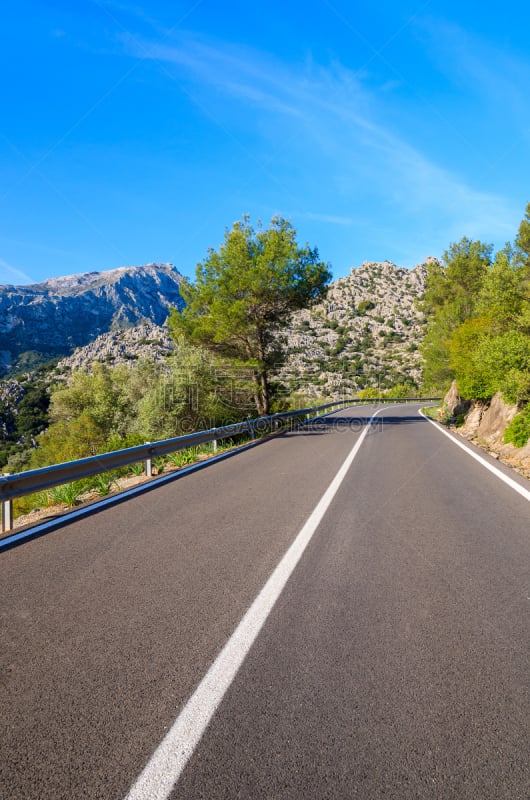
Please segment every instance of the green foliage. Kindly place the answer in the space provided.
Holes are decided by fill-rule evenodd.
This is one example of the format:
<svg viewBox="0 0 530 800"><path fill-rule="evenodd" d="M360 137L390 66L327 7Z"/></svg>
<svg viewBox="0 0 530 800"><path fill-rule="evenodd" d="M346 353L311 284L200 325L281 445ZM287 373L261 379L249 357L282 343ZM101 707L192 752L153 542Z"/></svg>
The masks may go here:
<svg viewBox="0 0 530 800"><path fill-rule="evenodd" d="M114 481L107 473L103 473L98 475L93 476L90 480L90 488L95 489L99 496L105 496L109 494L112 488Z"/></svg>
<svg viewBox="0 0 530 800"><path fill-rule="evenodd" d="M357 312L360 316L364 316L367 312L375 308L375 303L372 301L368 299L361 301L357 307Z"/></svg>
<svg viewBox="0 0 530 800"><path fill-rule="evenodd" d="M384 397L391 398L409 398L415 396L416 392L416 387L411 383L396 383L390 388L386 390L383 394Z"/></svg>
<svg viewBox="0 0 530 800"><path fill-rule="evenodd" d="M136 476L138 477L142 475L144 471L144 462L138 462L133 464L129 465L128 469L132 475Z"/></svg>
<svg viewBox="0 0 530 800"><path fill-rule="evenodd" d="M75 481L53 488L48 492L53 502L57 504L64 504L69 507L73 507L78 503L80 495L86 490L86 483L83 481Z"/></svg>
<svg viewBox="0 0 530 800"><path fill-rule="evenodd" d="M30 436L38 434L47 427L48 421L48 411L50 403L50 398L46 386L42 383L29 384L24 395L17 408L17 414L15 420L15 426L18 436Z"/></svg>
<svg viewBox="0 0 530 800"><path fill-rule="evenodd" d="M211 455L205 446L197 446L177 451L167 456L167 462L172 464L173 466L180 467L191 465L197 461L201 455L205 453Z"/></svg>
<svg viewBox="0 0 530 800"><path fill-rule="evenodd" d="M74 372L68 385L61 384L53 389L50 407L51 424L37 439L39 446L30 452L30 467L35 468L77 459L103 452L131 447L150 441L172 437L246 418L253 409L251 377L248 369L234 370L205 350L180 339L174 356L162 365L140 360L131 370L124 367L111 368L104 364L95 363L90 371Z"/></svg>
<svg viewBox="0 0 530 800"><path fill-rule="evenodd" d="M112 434L121 434L126 432L132 409L133 401L130 394L130 374L125 366L119 366L112 369L107 365L95 362L90 373L83 370L74 372L68 386L57 390L53 393L50 410L51 421L71 421L83 413L97 436L104 440Z"/></svg>
<svg viewBox="0 0 530 800"><path fill-rule="evenodd" d="M441 408L438 404L437 406L429 406L422 408L422 412L431 419L436 420L440 420L440 412Z"/></svg>
<svg viewBox="0 0 530 800"><path fill-rule="evenodd" d="M211 351L251 370L254 384L254 399L258 414L268 414L270 407L269 371L283 362L285 352L279 333L292 311L308 307L321 298L331 277L328 265L318 260L318 251L307 246L301 248L297 245L295 232L290 223L280 217L273 218L268 229L254 229L246 216L242 222L236 222L230 231L226 230L224 243L218 251L210 249L207 258L197 266L195 283L184 282L180 289L186 304L182 312L172 311L169 322L173 336L183 335L190 343L203 345Z"/></svg>
<svg viewBox="0 0 530 800"><path fill-rule="evenodd" d="M359 391L358 396L361 399L378 399L383 395L380 389L376 387L365 387Z"/></svg>
<svg viewBox="0 0 530 800"><path fill-rule="evenodd" d="M512 443L517 447L523 447L527 445L530 439L530 405L527 405L524 409L515 416L510 424L505 430L504 439L505 443Z"/></svg>
<svg viewBox="0 0 530 800"><path fill-rule="evenodd" d="M451 244L448 251L444 254L444 266L434 261L428 267L425 293L419 307L427 316L429 323L421 349L425 361L424 380L426 387L437 390L446 385L455 375L450 363L450 340L455 329L474 315L475 308L484 279L491 262L492 246L476 241L471 241L465 237L457 243Z"/></svg>
<svg viewBox="0 0 530 800"><path fill-rule="evenodd" d="M429 325L421 350L425 360L424 378L426 387L441 389L456 377L461 396L470 399L489 399L499 390L509 402L524 403L530 399L530 204L517 236L515 249L508 245L492 259L491 247L464 239L446 253L446 267L430 264L422 308L429 318Z"/></svg>
<svg viewBox="0 0 530 800"><path fill-rule="evenodd" d="M6 464L5 471L11 474L21 472L28 468L32 454L32 450L28 448L21 448L11 452L8 456Z"/></svg>
<svg viewBox="0 0 530 800"><path fill-rule="evenodd" d="M7 464L7 469L10 473L21 471L25 468L31 454L30 447L35 436L45 430L48 424L49 392L40 372L30 380L24 379L21 386L23 394L19 400L8 401L0 410L0 467Z"/></svg>
<svg viewBox="0 0 530 800"><path fill-rule="evenodd" d="M251 374L247 368L234 369L204 349L190 344L182 337L177 340L177 354L167 362L168 372L160 374L153 384L151 390L138 402L136 423L148 440L166 438L237 421L246 417L253 408Z"/></svg>
<svg viewBox="0 0 530 800"><path fill-rule="evenodd" d="M530 267L530 203L528 203L526 207L525 216L520 225L517 236L515 241L517 261L528 270Z"/></svg>

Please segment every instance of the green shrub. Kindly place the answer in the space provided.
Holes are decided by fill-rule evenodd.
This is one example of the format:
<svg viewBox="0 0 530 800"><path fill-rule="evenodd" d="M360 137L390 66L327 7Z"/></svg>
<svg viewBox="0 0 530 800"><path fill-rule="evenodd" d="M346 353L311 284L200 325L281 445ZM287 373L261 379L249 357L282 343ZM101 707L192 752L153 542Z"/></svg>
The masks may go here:
<svg viewBox="0 0 530 800"><path fill-rule="evenodd" d="M80 496L86 488L86 484L83 480L78 480L52 488L49 493L51 498L54 503L60 504L64 503L69 507L74 507L77 503Z"/></svg>
<svg viewBox="0 0 530 800"><path fill-rule="evenodd" d="M366 314L369 311L375 309L375 303L370 300L362 300L357 307L357 313L362 316Z"/></svg>
<svg viewBox="0 0 530 800"><path fill-rule="evenodd" d="M516 415L506 430L504 436L504 442L513 444L517 447L525 447L530 438L530 405L524 408L521 412Z"/></svg>
<svg viewBox="0 0 530 800"><path fill-rule="evenodd" d="M131 474L137 477L141 476L143 474L145 465L143 461L141 462L137 462L128 466L127 469Z"/></svg>
<svg viewBox="0 0 530 800"><path fill-rule="evenodd" d="M112 486L114 482L113 478L107 473L103 473L93 476L90 481L90 488L92 488L97 492L99 496L105 496L109 494L111 490Z"/></svg>

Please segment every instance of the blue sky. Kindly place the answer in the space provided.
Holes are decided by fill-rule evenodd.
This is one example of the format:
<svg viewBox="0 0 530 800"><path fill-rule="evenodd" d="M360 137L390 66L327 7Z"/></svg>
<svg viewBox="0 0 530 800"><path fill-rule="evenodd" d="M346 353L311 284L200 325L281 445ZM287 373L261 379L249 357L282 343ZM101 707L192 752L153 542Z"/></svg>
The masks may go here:
<svg viewBox="0 0 530 800"><path fill-rule="evenodd" d="M5 0L2 6L0 153L0 283L24 284L66 274L169 260L190 277L210 247L218 248L226 228L246 214L267 224L275 213L291 219L301 242L315 246L338 278L365 260L389 260L408 267L442 251L465 235L501 246L515 235L530 197L530 12L528 4L410 0L281 0L40 0Z"/></svg>

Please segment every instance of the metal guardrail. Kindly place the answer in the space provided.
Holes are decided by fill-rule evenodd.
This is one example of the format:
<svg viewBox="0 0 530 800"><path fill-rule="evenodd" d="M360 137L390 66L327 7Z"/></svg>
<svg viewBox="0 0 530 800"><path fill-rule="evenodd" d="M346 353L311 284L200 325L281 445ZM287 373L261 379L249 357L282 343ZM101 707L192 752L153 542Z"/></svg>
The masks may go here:
<svg viewBox="0 0 530 800"><path fill-rule="evenodd" d="M427 402L436 401L441 398L379 398L375 399L353 399L328 403L323 405L261 417L221 427L115 451L15 474L5 474L0 477L0 502L2 509L1 533L10 531L13 526L13 514L12 503L13 499L143 461L146 475L152 476L152 459L161 456L209 442L214 443L214 451L219 440L247 433L254 439L256 432L285 421L305 417L307 421L312 417L318 417L320 412L340 407L361 404L380 403Z"/></svg>

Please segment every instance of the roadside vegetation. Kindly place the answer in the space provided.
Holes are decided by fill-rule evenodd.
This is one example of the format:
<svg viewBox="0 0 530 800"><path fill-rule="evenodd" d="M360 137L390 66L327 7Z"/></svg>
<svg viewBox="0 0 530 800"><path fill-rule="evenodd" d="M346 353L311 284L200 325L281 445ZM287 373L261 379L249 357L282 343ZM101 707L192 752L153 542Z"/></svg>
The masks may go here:
<svg viewBox="0 0 530 800"><path fill-rule="evenodd" d="M80 370L73 372L68 384L60 383L52 387L44 404L40 394L30 388L21 403L28 398L24 407L33 399L46 406L46 415L39 419L39 426L46 428L39 434L19 441L16 453L9 455L5 470L13 472L42 467L184 434L197 430L220 426L248 418L254 410L250 377L244 370L233 370L227 362L216 358L202 348L191 345L180 339L175 353L164 363L142 361L129 368L122 366L114 368L95 362L90 371ZM129 468L107 473L15 501L15 514L20 515L34 508L57 504L74 505L88 493L103 495L110 492L114 482L128 474L142 474L143 464L136 468ZM173 468L189 464L205 455L196 447L173 454L154 465L160 472L168 462Z"/></svg>
<svg viewBox="0 0 530 800"><path fill-rule="evenodd" d="M424 380L427 390L446 392L452 379L456 379L460 395L467 400L489 400L499 391L507 402L519 405L520 412L507 429L505 441L523 446L530 435L530 202L514 242L495 254L491 245L465 238L450 247L444 255L444 264L429 264L425 293L421 306L428 319L428 329L420 351L425 359Z"/></svg>
<svg viewBox="0 0 530 800"><path fill-rule="evenodd" d="M35 493L15 499L13 503L14 517L17 518L31 512L57 508L65 510L75 507L84 502L89 502L125 488L128 478L141 478L145 475L143 461L132 465L61 485L48 490ZM214 452L211 443L187 448L153 460L153 475L159 475L186 467L212 456ZM249 442L249 435L245 433L218 442L215 452L219 454ZM256 438L261 436L258 430Z"/></svg>
<svg viewBox="0 0 530 800"><path fill-rule="evenodd" d="M217 253L211 249L206 260L198 266L196 282L185 284L182 291L187 303L184 313L173 310L169 324L176 343L176 352L162 363L146 360L113 368L95 361L89 370L76 370L67 383L26 385L16 411L7 407L1 420L6 445L1 456L8 472L37 468L235 422L289 408L301 398L285 398L268 373L285 357L284 343L279 334L283 322L293 310L307 307L324 296L331 274L327 265L318 260L318 250L297 246L295 232L290 223L278 217L273 219L268 229L252 228L247 217L226 232L224 244ZM51 491L15 500L15 515L55 503L70 507L90 495L106 495L126 473L141 473L142 465L57 487ZM180 451L155 462L155 469L179 468L211 454L211 446ZM234 442L223 441L218 449L234 446Z"/></svg>

